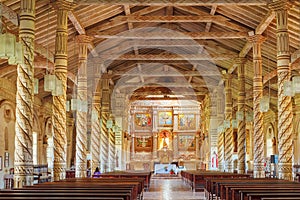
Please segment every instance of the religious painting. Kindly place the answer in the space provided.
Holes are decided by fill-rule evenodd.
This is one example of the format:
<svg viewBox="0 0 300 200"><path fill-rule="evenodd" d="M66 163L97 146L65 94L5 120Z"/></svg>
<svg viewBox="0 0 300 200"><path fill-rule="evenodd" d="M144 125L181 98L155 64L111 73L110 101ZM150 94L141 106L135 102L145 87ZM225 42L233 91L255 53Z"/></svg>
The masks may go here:
<svg viewBox="0 0 300 200"><path fill-rule="evenodd" d="M167 130L162 130L159 134L159 144L158 148L161 149L169 149L170 147L171 133Z"/></svg>
<svg viewBox="0 0 300 200"><path fill-rule="evenodd" d="M152 140L152 136L137 136L139 137L135 137L135 151L138 152L152 152L153 141Z"/></svg>
<svg viewBox="0 0 300 200"><path fill-rule="evenodd" d="M196 128L196 123L195 114L179 114L178 117L178 129L181 130L195 130Z"/></svg>
<svg viewBox="0 0 300 200"><path fill-rule="evenodd" d="M159 125L160 126L172 126L173 124L173 118L172 111L162 111L158 113Z"/></svg>
<svg viewBox="0 0 300 200"><path fill-rule="evenodd" d="M135 123L135 129L140 130L147 129L152 127L152 118L151 114L147 113L137 113L136 112L134 121Z"/></svg>
<svg viewBox="0 0 300 200"><path fill-rule="evenodd" d="M196 140L195 136L189 135L180 135L179 138L178 146L178 150L183 151L195 151L196 149Z"/></svg>

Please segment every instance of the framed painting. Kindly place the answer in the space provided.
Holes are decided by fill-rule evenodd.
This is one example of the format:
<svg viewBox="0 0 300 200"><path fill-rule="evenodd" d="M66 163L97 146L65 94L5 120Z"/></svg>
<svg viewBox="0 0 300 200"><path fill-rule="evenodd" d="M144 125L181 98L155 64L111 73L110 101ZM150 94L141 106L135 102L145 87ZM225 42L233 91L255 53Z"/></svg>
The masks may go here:
<svg viewBox="0 0 300 200"><path fill-rule="evenodd" d="M152 138L152 136L146 137L148 136L142 136L138 137L135 137L135 151L138 152L152 152L153 143Z"/></svg>
<svg viewBox="0 0 300 200"><path fill-rule="evenodd" d="M166 126L172 126L173 124L173 116L172 111L162 111L158 112L158 118L159 124L157 125L165 127Z"/></svg>
<svg viewBox="0 0 300 200"><path fill-rule="evenodd" d="M134 120L135 126L136 129L141 130L139 129L144 129L151 128L152 126L152 118L151 114L147 113L136 113L135 116Z"/></svg>
<svg viewBox="0 0 300 200"><path fill-rule="evenodd" d="M196 140L195 136L189 135L180 135L179 138L178 146L178 150L183 151L195 151L196 149Z"/></svg>
<svg viewBox="0 0 300 200"><path fill-rule="evenodd" d="M196 128L196 123L195 114L179 114L178 117L178 129L181 130L195 130Z"/></svg>

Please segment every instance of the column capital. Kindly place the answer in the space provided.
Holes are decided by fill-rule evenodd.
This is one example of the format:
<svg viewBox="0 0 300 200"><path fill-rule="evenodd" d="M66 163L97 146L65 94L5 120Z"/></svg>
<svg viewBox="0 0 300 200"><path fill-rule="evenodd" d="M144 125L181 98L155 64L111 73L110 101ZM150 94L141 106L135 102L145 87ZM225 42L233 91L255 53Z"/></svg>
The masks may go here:
<svg viewBox="0 0 300 200"><path fill-rule="evenodd" d="M58 10L65 10L70 11L74 9L72 8L74 8L76 4L73 2L65 0L51 0L51 3L53 7L54 8Z"/></svg>
<svg viewBox="0 0 300 200"><path fill-rule="evenodd" d="M276 1L270 2L268 5L269 9L275 11L275 12L281 10L289 10L293 5L293 1L287 0L278 0Z"/></svg>
<svg viewBox="0 0 300 200"><path fill-rule="evenodd" d="M248 59L243 57L238 57L234 59L234 65L238 65L245 64Z"/></svg>
<svg viewBox="0 0 300 200"><path fill-rule="evenodd" d="M249 42L250 42L254 44L259 43L259 44L263 43L266 39L266 37L265 37L260 34L256 34L247 38Z"/></svg>
<svg viewBox="0 0 300 200"><path fill-rule="evenodd" d="M83 35L77 35L76 38L76 42L80 44L82 44L80 43L86 44L90 43L93 39L93 37L85 35L86 34L81 34Z"/></svg>

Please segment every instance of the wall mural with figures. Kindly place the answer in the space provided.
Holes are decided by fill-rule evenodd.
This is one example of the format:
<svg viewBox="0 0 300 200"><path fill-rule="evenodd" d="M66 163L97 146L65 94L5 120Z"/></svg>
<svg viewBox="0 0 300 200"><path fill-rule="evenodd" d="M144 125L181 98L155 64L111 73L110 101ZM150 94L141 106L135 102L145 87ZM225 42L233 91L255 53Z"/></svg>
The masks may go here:
<svg viewBox="0 0 300 200"><path fill-rule="evenodd" d="M135 137L135 151L138 152L152 152L152 137L146 136L141 136L139 137Z"/></svg>

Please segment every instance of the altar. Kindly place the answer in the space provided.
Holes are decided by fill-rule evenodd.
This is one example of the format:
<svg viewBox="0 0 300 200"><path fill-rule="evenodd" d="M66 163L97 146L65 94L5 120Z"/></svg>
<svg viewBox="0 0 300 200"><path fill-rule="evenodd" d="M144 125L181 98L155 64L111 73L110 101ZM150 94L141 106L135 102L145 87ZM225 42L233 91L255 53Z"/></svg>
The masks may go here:
<svg viewBox="0 0 300 200"><path fill-rule="evenodd" d="M172 169L175 174L177 170L176 169L176 165L174 164L155 164L154 169L154 174L170 174L170 172Z"/></svg>

